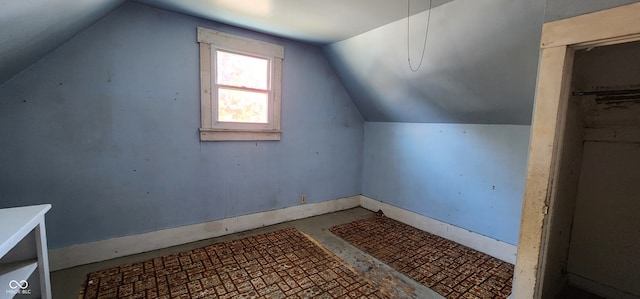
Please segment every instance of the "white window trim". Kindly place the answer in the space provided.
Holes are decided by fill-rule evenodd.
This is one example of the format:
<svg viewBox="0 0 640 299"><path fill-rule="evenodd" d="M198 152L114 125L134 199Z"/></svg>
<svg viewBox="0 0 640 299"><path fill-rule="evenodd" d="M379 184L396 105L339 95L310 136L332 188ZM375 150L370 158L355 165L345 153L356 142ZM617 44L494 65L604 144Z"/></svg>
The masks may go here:
<svg viewBox="0 0 640 299"><path fill-rule="evenodd" d="M281 136L280 116L281 110L282 63L284 56L284 47L260 41L220 32L198 26L197 30L200 47L201 109L201 118L200 137L201 141L280 140ZM217 98L213 91L215 87L214 79L213 50L231 51L240 54L254 56L269 59L271 63L270 70L270 82L271 86L269 94L269 125L239 123L237 127L232 127L231 123L217 123L216 118L217 104Z"/></svg>

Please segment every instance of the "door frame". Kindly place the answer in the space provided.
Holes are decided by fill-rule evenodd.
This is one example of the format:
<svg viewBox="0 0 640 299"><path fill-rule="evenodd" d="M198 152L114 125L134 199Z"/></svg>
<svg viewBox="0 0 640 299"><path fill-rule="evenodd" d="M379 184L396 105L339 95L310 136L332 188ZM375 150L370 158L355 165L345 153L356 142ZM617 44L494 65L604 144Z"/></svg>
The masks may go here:
<svg viewBox="0 0 640 299"><path fill-rule="evenodd" d="M513 287L512 298L541 298L544 278L550 218L557 189L554 184L557 180L560 153L563 145L564 119L568 103L575 50L630 42L640 40L640 2L544 24L542 29L540 63L531 130L531 136L519 240Z"/></svg>

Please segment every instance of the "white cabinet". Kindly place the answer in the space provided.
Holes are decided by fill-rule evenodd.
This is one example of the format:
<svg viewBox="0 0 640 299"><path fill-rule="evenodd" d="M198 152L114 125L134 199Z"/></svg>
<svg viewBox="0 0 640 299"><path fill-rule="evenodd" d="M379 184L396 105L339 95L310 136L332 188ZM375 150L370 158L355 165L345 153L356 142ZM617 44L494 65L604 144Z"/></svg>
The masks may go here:
<svg viewBox="0 0 640 299"><path fill-rule="evenodd" d="M51 295L48 260L44 215L52 206L48 204L31 206L0 209L0 298L35 298L50 299Z"/></svg>

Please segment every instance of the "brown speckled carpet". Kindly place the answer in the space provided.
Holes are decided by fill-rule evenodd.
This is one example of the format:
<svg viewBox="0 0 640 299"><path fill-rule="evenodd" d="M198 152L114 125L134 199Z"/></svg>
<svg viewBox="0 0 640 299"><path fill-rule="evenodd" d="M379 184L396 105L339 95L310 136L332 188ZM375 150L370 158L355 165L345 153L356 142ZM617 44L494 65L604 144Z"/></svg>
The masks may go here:
<svg viewBox="0 0 640 299"><path fill-rule="evenodd" d="M418 229L384 216L377 216L372 218L335 226L329 230L350 243L447 298L507 298L511 291L514 266L508 263L454 242Z"/></svg>
<svg viewBox="0 0 640 299"><path fill-rule="evenodd" d="M386 292L385 288L367 279L344 262L326 250L320 247L311 239L293 228L282 230L228 242L217 243L206 247L95 272L89 274L79 298L91 299L96 298L390 298L394 295Z"/></svg>

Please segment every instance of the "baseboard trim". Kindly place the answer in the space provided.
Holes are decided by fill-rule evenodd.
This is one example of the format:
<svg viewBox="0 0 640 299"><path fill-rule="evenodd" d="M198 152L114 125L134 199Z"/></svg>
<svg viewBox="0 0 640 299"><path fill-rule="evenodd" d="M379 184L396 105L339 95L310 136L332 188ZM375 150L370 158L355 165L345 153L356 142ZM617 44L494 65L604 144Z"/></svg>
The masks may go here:
<svg viewBox="0 0 640 299"><path fill-rule="evenodd" d="M631 299L638 299L639 297L630 293L626 292L604 284L598 282L572 273L568 273L568 278L569 284L585 290L599 296L602 296L606 298Z"/></svg>
<svg viewBox="0 0 640 299"><path fill-rule="evenodd" d="M324 214L352 208L360 206L361 196L353 196L323 202L306 204L275 210L228 218L197 224L168 229L99 241L74 245L67 247L48 251L50 267L51 272L72 267L150 251L244 231L275 224Z"/></svg>
<svg viewBox="0 0 640 299"><path fill-rule="evenodd" d="M451 240L515 265L517 247L419 214L390 205L362 195L350 197L262 212L163 230L93 242L74 245L68 247L48 250L50 270L54 271L111 259L150 251L240 232L275 224L348 209L360 206L371 211L382 210L386 216L417 228Z"/></svg>
<svg viewBox="0 0 640 299"><path fill-rule="evenodd" d="M425 231L453 241L492 256L512 264L516 262L517 247L513 245L461 228L403 209L379 201L365 196L361 196L360 205L364 208L373 211L382 210L386 216Z"/></svg>

